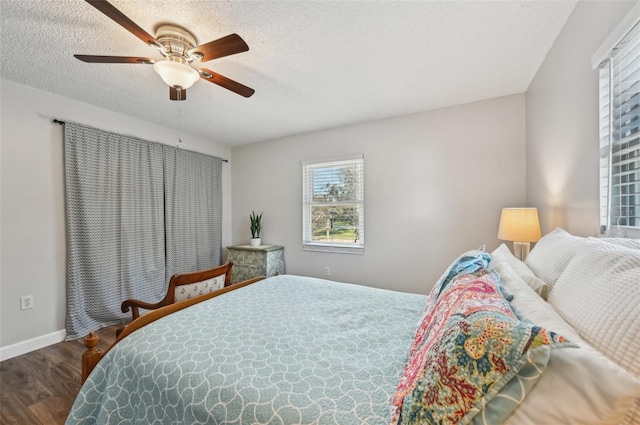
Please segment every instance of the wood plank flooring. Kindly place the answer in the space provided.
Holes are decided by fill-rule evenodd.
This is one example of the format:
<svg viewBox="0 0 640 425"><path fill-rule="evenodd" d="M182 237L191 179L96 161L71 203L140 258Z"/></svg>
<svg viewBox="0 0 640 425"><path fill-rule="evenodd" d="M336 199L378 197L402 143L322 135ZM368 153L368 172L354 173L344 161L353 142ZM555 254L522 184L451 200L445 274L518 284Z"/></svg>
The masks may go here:
<svg viewBox="0 0 640 425"><path fill-rule="evenodd" d="M55 425L64 423L81 385L81 357L85 349L81 338L80 340L59 343L30 353L0 362L0 425ZM121 325L116 325L99 330L100 341L98 348L104 351L115 341L115 330Z"/></svg>

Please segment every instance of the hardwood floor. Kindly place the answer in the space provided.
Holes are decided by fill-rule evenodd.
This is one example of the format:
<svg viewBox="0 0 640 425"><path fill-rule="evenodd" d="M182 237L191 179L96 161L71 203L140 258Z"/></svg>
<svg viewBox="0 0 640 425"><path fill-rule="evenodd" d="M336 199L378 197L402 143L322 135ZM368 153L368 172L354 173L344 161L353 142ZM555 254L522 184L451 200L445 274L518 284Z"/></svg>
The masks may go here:
<svg viewBox="0 0 640 425"><path fill-rule="evenodd" d="M59 343L45 348L0 362L0 424L33 425L55 425L64 423L81 385L81 357L85 349L81 338L80 340ZM115 339L115 331L120 325L105 328L97 332L100 337L99 348L103 351L109 347Z"/></svg>

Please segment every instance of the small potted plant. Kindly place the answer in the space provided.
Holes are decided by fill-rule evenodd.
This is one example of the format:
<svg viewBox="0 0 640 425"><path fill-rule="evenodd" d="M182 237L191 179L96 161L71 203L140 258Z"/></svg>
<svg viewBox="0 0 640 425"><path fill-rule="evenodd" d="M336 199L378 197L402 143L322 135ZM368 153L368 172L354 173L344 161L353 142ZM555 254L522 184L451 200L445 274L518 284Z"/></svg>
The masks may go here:
<svg viewBox="0 0 640 425"><path fill-rule="evenodd" d="M261 221L263 212L257 216L253 210L250 216L251 226L250 226L252 237L250 242L251 246L257 247L261 245L261 240L260 233L261 235L262 226Z"/></svg>

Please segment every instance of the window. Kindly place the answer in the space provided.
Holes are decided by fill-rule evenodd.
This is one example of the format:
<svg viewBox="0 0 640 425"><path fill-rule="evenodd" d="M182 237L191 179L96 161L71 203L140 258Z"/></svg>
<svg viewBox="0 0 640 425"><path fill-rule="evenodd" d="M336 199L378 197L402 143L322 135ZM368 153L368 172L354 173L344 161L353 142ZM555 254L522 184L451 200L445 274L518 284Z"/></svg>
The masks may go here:
<svg viewBox="0 0 640 425"><path fill-rule="evenodd" d="M302 163L303 183L303 249L307 250L362 254L364 250L364 186L363 155L358 155L331 160L319 161L307 161Z"/></svg>
<svg viewBox="0 0 640 425"><path fill-rule="evenodd" d="M640 24L636 24L626 33L599 65L600 119L600 205L601 227L604 233L613 236L636 236L634 229L640 229Z"/></svg>

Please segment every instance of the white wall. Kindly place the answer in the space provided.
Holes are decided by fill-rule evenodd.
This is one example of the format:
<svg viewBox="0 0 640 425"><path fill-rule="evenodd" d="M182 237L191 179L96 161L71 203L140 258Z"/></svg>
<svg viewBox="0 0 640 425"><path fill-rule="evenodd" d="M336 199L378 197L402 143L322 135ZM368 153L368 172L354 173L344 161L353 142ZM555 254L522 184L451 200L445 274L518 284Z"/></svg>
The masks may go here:
<svg viewBox="0 0 640 425"><path fill-rule="evenodd" d="M501 208L508 206L523 206L525 201L525 127L524 94L505 97L424 113L321 131L288 138L233 148L232 193L232 230L234 244L249 243L249 215L251 211L264 212L263 243L285 245L286 273L322 277L325 265L331 268L331 279L410 292L427 293L445 268L461 252L486 243L489 250L499 245L496 238ZM364 153L365 165L365 255L356 255L301 251L302 214L301 161Z"/></svg>
<svg viewBox="0 0 640 425"><path fill-rule="evenodd" d="M526 94L527 178L527 205L538 207L543 234L559 226L579 235L596 235L599 231L598 88L598 71L591 68L591 57L637 1L580 1L532 82Z"/></svg>
<svg viewBox="0 0 640 425"><path fill-rule="evenodd" d="M56 342L65 323L66 289L66 254L63 179L63 127L52 123L53 118L74 121L107 130L172 145L176 143L177 133L175 128L163 127L46 92L0 79L1 102L0 107L1 204L0 229L0 343L2 358L25 348L35 349L40 342L44 344ZM231 152L229 146L213 142L182 132L183 148L230 159ZM231 163L223 165L223 246L231 242ZM34 296L33 310L20 311L20 297L29 294ZM19 344L37 338L23 347Z"/></svg>

